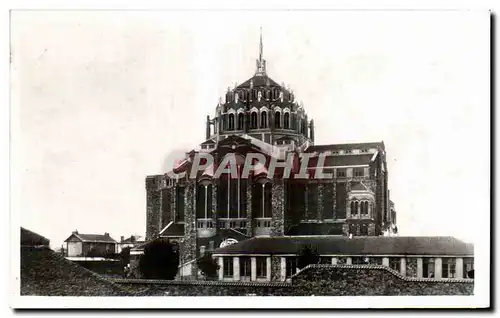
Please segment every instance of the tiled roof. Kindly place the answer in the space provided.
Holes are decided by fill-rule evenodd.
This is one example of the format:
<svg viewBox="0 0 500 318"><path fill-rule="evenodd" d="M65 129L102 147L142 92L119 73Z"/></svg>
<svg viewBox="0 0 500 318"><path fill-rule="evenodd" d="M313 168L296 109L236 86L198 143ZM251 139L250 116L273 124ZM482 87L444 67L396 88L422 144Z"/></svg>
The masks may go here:
<svg viewBox="0 0 500 318"><path fill-rule="evenodd" d="M367 142L365 143L351 143L341 144L319 145L314 145L309 147L304 151L307 152L319 152L331 150L344 150L363 149L376 148L381 147L381 149L385 149L383 142Z"/></svg>
<svg viewBox="0 0 500 318"><path fill-rule="evenodd" d="M22 227L21 228L21 246L49 246L50 240L38 234L26 229Z"/></svg>
<svg viewBox="0 0 500 318"><path fill-rule="evenodd" d="M214 251L215 254L296 254L302 246L309 245L317 248L319 254L326 255L436 255L473 255L473 244L465 243L453 237L385 237L381 236L365 237L357 237L349 238L345 236L288 236L286 237L255 237Z"/></svg>
<svg viewBox="0 0 500 318"><path fill-rule="evenodd" d="M21 247L21 272L20 280L21 284L20 295L48 296L125 296L129 295L120 286L105 279L97 274L90 271L72 262L67 260L62 256L47 248Z"/></svg>
<svg viewBox="0 0 500 318"><path fill-rule="evenodd" d="M83 242L90 242L111 243L117 243L115 240L108 235L96 234L89 234L73 233L69 238L64 241L68 241L72 236L74 236L78 238Z"/></svg>

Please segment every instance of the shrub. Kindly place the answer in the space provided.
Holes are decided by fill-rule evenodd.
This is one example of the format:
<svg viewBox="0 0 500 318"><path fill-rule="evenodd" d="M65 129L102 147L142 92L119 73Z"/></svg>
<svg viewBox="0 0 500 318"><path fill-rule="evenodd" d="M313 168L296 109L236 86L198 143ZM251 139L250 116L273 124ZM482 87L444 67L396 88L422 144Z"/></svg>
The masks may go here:
<svg viewBox="0 0 500 318"><path fill-rule="evenodd" d="M199 269L206 278L214 278L218 277L218 271L220 266L217 263L216 259L213 259L211 255L210 254L206 254L197 260L197 264Z"/></svg>
<svg viewBox="0 0 500 318"><path fill-rule="evenodd" d="M303 246L305 247L302 247L298 254L299 254L298 259L298 269L302 269L308 265L313 264L318 264L320 259L320 257L316 249L311 248L313 247L307 246Z"/></svg>
<svg viewBox="0 0 500 318"><path fill-rule="evenodd" d="M173 280L177 274L179 262L179 255L177 246L166 240L160 239L156 239L148 244L144 247L144 253L139 260L139 267L142 277L149 279L158 279Z"/></svg>

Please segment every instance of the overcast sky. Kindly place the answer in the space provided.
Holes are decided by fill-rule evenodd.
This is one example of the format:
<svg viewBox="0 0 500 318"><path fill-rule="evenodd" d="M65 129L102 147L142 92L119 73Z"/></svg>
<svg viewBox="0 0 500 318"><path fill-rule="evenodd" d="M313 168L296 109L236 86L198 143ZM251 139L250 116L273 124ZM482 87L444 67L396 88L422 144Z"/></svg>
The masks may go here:
<svg viewBox="0 0 500 318"><path fill-rule="evenodd" d="M165 161L172 151L188 150L204 140L206 115L214 116L216 103L229 86L241 83L253 75L258 54L259 28L263 27L264 51L268 73L275 81L289 85L315 122L317 144L384 141L387 151L391 197L396 206L400 235L450 235L476 243L489 236L489 155L489 23L487 14L431 12L196 12L29 11L12 13L11 38L12 62L12 210L22 225L49 238L56 247L76 229L83 233L110 233L115 239L135 233L145 234L146 208L145 176L166 172Z"/></svg>

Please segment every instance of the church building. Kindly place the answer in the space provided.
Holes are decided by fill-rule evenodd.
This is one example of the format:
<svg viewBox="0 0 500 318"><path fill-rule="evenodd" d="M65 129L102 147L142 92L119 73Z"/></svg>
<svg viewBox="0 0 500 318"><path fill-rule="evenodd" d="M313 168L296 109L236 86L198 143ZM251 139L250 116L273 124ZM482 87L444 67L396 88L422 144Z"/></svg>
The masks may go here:
<svg viewBox="0 0 500 318"><path fill-rule="evenodd" d="M358 143L317 145L315 141L315 131L314 120L307 115L304 105L296 101L293 91L272 79L267 73L261 36L259 54L254 75L235 88L229 88L215 108L215 117L206 116L206 137L197 148L192 150L169 172L146 177L147 205L146 240L163 237L179 243L182 264L193 264L181 270L185 276L197 276L195 260L202 255L252 238L295 237L342 237L347 238L389 236L397 235L396 213L388 187L388 176L386 148L383 141L374 141ZM197 171L194 178L188 177L193 166L193 158L200 154L210 154L214 159L213 163L201 171ZM236 156L237 177L225 172L217 176L216 171L226 155ZM247 178L242 175L243 163L249 154L259 154L265 157L265 164L256 164ZM291 154L291 175L287 178L284 167ZM328 177L318 178L318 166ZM296 176L301 167L307 172L306 176ZM270 163L274 159L278 167L271 172Z"/></svg>

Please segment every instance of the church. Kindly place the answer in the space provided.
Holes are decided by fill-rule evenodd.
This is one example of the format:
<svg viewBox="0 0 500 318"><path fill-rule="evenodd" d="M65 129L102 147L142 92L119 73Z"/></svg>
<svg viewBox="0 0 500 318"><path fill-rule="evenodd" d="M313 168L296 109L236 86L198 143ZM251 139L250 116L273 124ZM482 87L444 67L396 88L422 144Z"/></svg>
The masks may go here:
<svg viewBox="0 0 500 318"><path fill-rule="evenodd" d="M358 143L316 145L314 120L308 117L304 105L296 101L293 91L272 79L266 71L266 61L263 57L263 45L261 34L259 54L254 75L239 85L228 89L215 108L215 116L206 118L206 137L196 149L192 149L166 174L146 176L147 208L146 240L165 237L180 244L181 264L192 264L182 268L183 276L197 275L195 259L206 253L216 253L218 249L254 238L293 237L338 237L342 238L393 236L397 233L395 207L389 196L386 150L383 140ZM229 154L237 157L237 176L227 173L217 174L213 172ZM209 166L187 177L193 167L193 158L199 154L209 154L214 160ZM261 154L266 162L255 164L250 174L246 177L241 173L244 159L250 154ZM285 176L287 158L293 158L290 163L292 171L305 170L306 174ZM270 164L273 160L278 163L276 169L271 169ZM326 177L318 178L318 167Z"/></svg>

